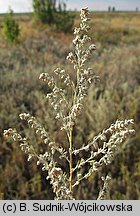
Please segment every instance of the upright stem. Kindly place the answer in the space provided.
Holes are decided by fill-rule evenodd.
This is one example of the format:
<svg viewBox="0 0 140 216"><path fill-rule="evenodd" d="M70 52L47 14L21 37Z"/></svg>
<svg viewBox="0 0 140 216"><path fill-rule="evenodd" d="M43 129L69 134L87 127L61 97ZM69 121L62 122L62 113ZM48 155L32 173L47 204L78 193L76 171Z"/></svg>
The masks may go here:
<svg viewBox="0 0 140 216"><path fill-rule="evenodd" d="M77 60L78 64L77 67L78 65L77 70L77 83L78 85L79 81L80 76L79 78L80 73L81 61L80 53L80 49L79 44L76 50L77 56Z"/></svg>
<svg viewBox="0 0 140 216"><path fill-rule="evenodd" d="M70 143L69 150L70 157L69 170L69 174L70 172L69 179L69 184L70 192L72 192L72 179L73 175L72 177L73 170L72 172L73 165L72 150L73 146L72 145L72 129L70 129L69 134L69 145Z"/></svg>
<svg viewBox="0 0 140 216"><path fill-rule="evenodd" d="M71 193L72 193L72 189L73 183L72 185L73 175L73 160L72 153L73 149L72 136L73 128L70 128L69 131L68 135L69 141L69 154L70 158L69 167L69 188ZM80 54L80 47L77 47L77 56L78 60L77 71L77 76L76 89L73 100L72 107L76 102L78 92L78 88L77 88L79 84L80 74L81 61Z"/></svg>

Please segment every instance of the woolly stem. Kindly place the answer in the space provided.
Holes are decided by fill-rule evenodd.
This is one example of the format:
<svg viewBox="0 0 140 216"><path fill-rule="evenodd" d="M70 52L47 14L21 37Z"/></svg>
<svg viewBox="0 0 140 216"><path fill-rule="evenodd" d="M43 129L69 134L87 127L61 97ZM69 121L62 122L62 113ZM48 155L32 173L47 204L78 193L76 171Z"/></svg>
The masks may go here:
<svg viewBox="0 0 140 216"><path fill-rule="evenodd" d="M69 166L69 184L70 192L72 192L72 181L73 175L72 177L73 169L72 171L73 165L73 159L72 154L73 150L71 149L73 149L72 140L72 127L69 132L69 145L70 143L69 150L70 159Z"/></svg>

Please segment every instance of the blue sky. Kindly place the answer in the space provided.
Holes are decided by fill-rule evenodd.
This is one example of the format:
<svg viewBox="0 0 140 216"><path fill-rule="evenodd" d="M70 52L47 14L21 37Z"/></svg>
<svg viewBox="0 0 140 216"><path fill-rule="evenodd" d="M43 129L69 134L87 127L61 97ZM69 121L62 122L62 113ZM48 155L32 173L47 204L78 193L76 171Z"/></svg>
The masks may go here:
<svg viewBox="0 0 140 216"><path fill-rule="evenodd" d="M135 10L136 7L139 7L140 10L140 0L67 0L67 8L70 9L80 9L81 7L88 6L90 10L107 10L108 6L115 6L117 10ZM31 11L32 9L32 0L0 0L0 13L8 12L7 11L10 5L13 10L15 11L13 12L18 12Z"/></svg>

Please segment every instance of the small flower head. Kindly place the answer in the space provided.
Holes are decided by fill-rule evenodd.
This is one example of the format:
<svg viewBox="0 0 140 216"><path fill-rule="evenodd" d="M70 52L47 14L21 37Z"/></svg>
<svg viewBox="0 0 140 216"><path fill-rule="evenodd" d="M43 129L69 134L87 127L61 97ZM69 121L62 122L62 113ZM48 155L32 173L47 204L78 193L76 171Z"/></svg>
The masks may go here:
<svg viewBox="0 0 140 216"><path fill-rule="evenodd" d="M3 136L4 135L6 137L11 137L13 134L13 129L11 128L7 129L9 130L4 130Z"/></svg>

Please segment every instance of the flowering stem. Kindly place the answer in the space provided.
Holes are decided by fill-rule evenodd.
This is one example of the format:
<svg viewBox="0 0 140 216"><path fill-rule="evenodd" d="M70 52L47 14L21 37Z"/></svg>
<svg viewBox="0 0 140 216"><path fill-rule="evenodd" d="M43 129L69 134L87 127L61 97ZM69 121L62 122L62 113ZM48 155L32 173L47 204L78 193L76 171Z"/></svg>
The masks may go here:
<svg viewBox="0 0 140 216"><path fill-rule="evenodd" d="M69 150L70 157L69 170L69 184L70 192L72 192L72 172L73 174L72 167L73 162L72 153L72 129L73 131L72 127L69 132L69 145L70 143Z"/></svg>
<svg viewBox="0 0 140 216"><path fill-rule="evenodd" d="M78 85L79 81L80 76L79 78L80 72L80 65L81 67L80 62L81 61L80 54L80 50L79 52L80 48L78 45L77 52L78 63L77 68L77 83Z"/></svg>

